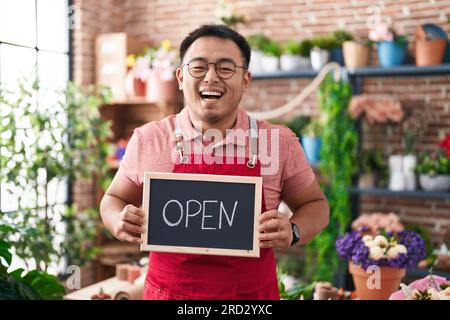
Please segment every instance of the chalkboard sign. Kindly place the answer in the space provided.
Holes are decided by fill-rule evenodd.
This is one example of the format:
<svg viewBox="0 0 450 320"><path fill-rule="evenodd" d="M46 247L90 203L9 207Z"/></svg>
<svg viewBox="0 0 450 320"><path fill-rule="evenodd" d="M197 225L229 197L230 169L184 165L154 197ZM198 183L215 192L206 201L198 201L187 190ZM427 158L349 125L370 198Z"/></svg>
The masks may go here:
<svg viewBox="0 0 450 320"><path fill-rule="evenodd" d="M257 230L257 219L261 212L262 177L256 177L219 175L145 172L144 177L143 205L146 230L142 235L143 243L140 250L236 256L259 257L259 242Z"/></svg>

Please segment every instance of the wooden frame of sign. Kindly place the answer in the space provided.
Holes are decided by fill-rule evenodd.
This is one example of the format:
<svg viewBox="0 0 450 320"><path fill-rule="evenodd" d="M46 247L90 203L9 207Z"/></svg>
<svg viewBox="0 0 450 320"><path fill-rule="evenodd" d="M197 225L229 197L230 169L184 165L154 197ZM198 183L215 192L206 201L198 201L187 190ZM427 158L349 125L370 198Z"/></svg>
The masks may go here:
<svg viewBox="0 0 450 320"><path fill-rule="evenodd" d="M144 225L145 229L141 237L143 241L140 248L144 251L173 252L174 253L186 253L233 256L254 257L259 257L260 252L258 232L258 218L261 213L262 187L262 177L239 176L198 174L170 173L151 172L144 172L143 209L145 217L145 221ZM157 245L149 243L148 237L150 208L151 195L150 194L152 179L196 181L207 182L235 183L240 184L249 184L255 186L255 191L253 219L253 246L251 250L239 249L232 249L200 247L165 245Z"/></svg>

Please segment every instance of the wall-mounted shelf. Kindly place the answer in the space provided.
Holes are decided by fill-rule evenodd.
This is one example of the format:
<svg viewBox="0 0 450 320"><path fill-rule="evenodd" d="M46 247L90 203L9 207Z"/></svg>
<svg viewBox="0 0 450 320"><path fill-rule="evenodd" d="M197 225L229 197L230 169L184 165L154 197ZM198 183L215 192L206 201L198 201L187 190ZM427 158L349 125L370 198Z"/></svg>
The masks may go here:
<svg viewBox="0 0 450 320"><path fill-rule="evenodd" d="M404 65L388 68L384 68L376 66L352 69L347 69L348 76L361 77L375 77L398 76L419 76L442 75L450 75L450 63L435 65L433 66L419 67L415 65ZM314 78L319 72L312 69L302 69L304 70L288 71L280 71L264 73L253 73L252 78L256 80L277 79Z"/></svg>
<svg viewBox="0 0 450 320"><path fill-rule="evenodd" d="M363 189L356 187L351 187L348 191L352 194L367 195L389 197L400 197L423 198L446 199L450 199L450 192L437 192L417 190L418 191L392 191L388 189L380 188L371 188Z"/></svg>

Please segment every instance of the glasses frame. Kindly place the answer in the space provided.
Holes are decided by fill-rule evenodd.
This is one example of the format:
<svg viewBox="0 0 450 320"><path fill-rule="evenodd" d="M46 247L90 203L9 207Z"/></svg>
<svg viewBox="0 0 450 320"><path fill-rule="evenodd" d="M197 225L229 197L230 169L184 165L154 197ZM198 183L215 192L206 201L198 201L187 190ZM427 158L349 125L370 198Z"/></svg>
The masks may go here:
<svg viewBox="0 0 450 320"><path fill-rule="evenodd" d="M184 64L183 63L182 68L187 65L188 73L189 73L191 77L198 79L205 77L209 69L209 65L212 64L214 65L214 70L216 74L220 79L225 80L229 79L233 77L236 71L236 68L241 68L246 71L247 69L248 71L248 67L244 66L238 66L233 62L235 61L226 60L222 60L215 62L207 62L203 60L199 59L194 59ZM223 77L218 74L217 69L217 64L220 63L224 63L222 62L226 62L230 63L234 65L234 69L232 74L228 77ZM192 62L197 62L195 61L200 61L206 63L205 73L201 76L195 76L191 74L189 66Z"/></svg>

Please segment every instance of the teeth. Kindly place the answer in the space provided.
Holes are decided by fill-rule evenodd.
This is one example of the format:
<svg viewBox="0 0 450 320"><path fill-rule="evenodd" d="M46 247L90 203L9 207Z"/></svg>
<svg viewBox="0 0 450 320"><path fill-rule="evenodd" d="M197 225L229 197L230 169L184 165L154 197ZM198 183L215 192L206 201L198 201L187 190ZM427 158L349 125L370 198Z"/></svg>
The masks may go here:
<svg viewBox="0 0 450 320"><path fill-rule="evenodd" d="M218 96L222 96L222 93L221 92L209 91L204 91L200 93L203 95L211 95Z"/></svg>

